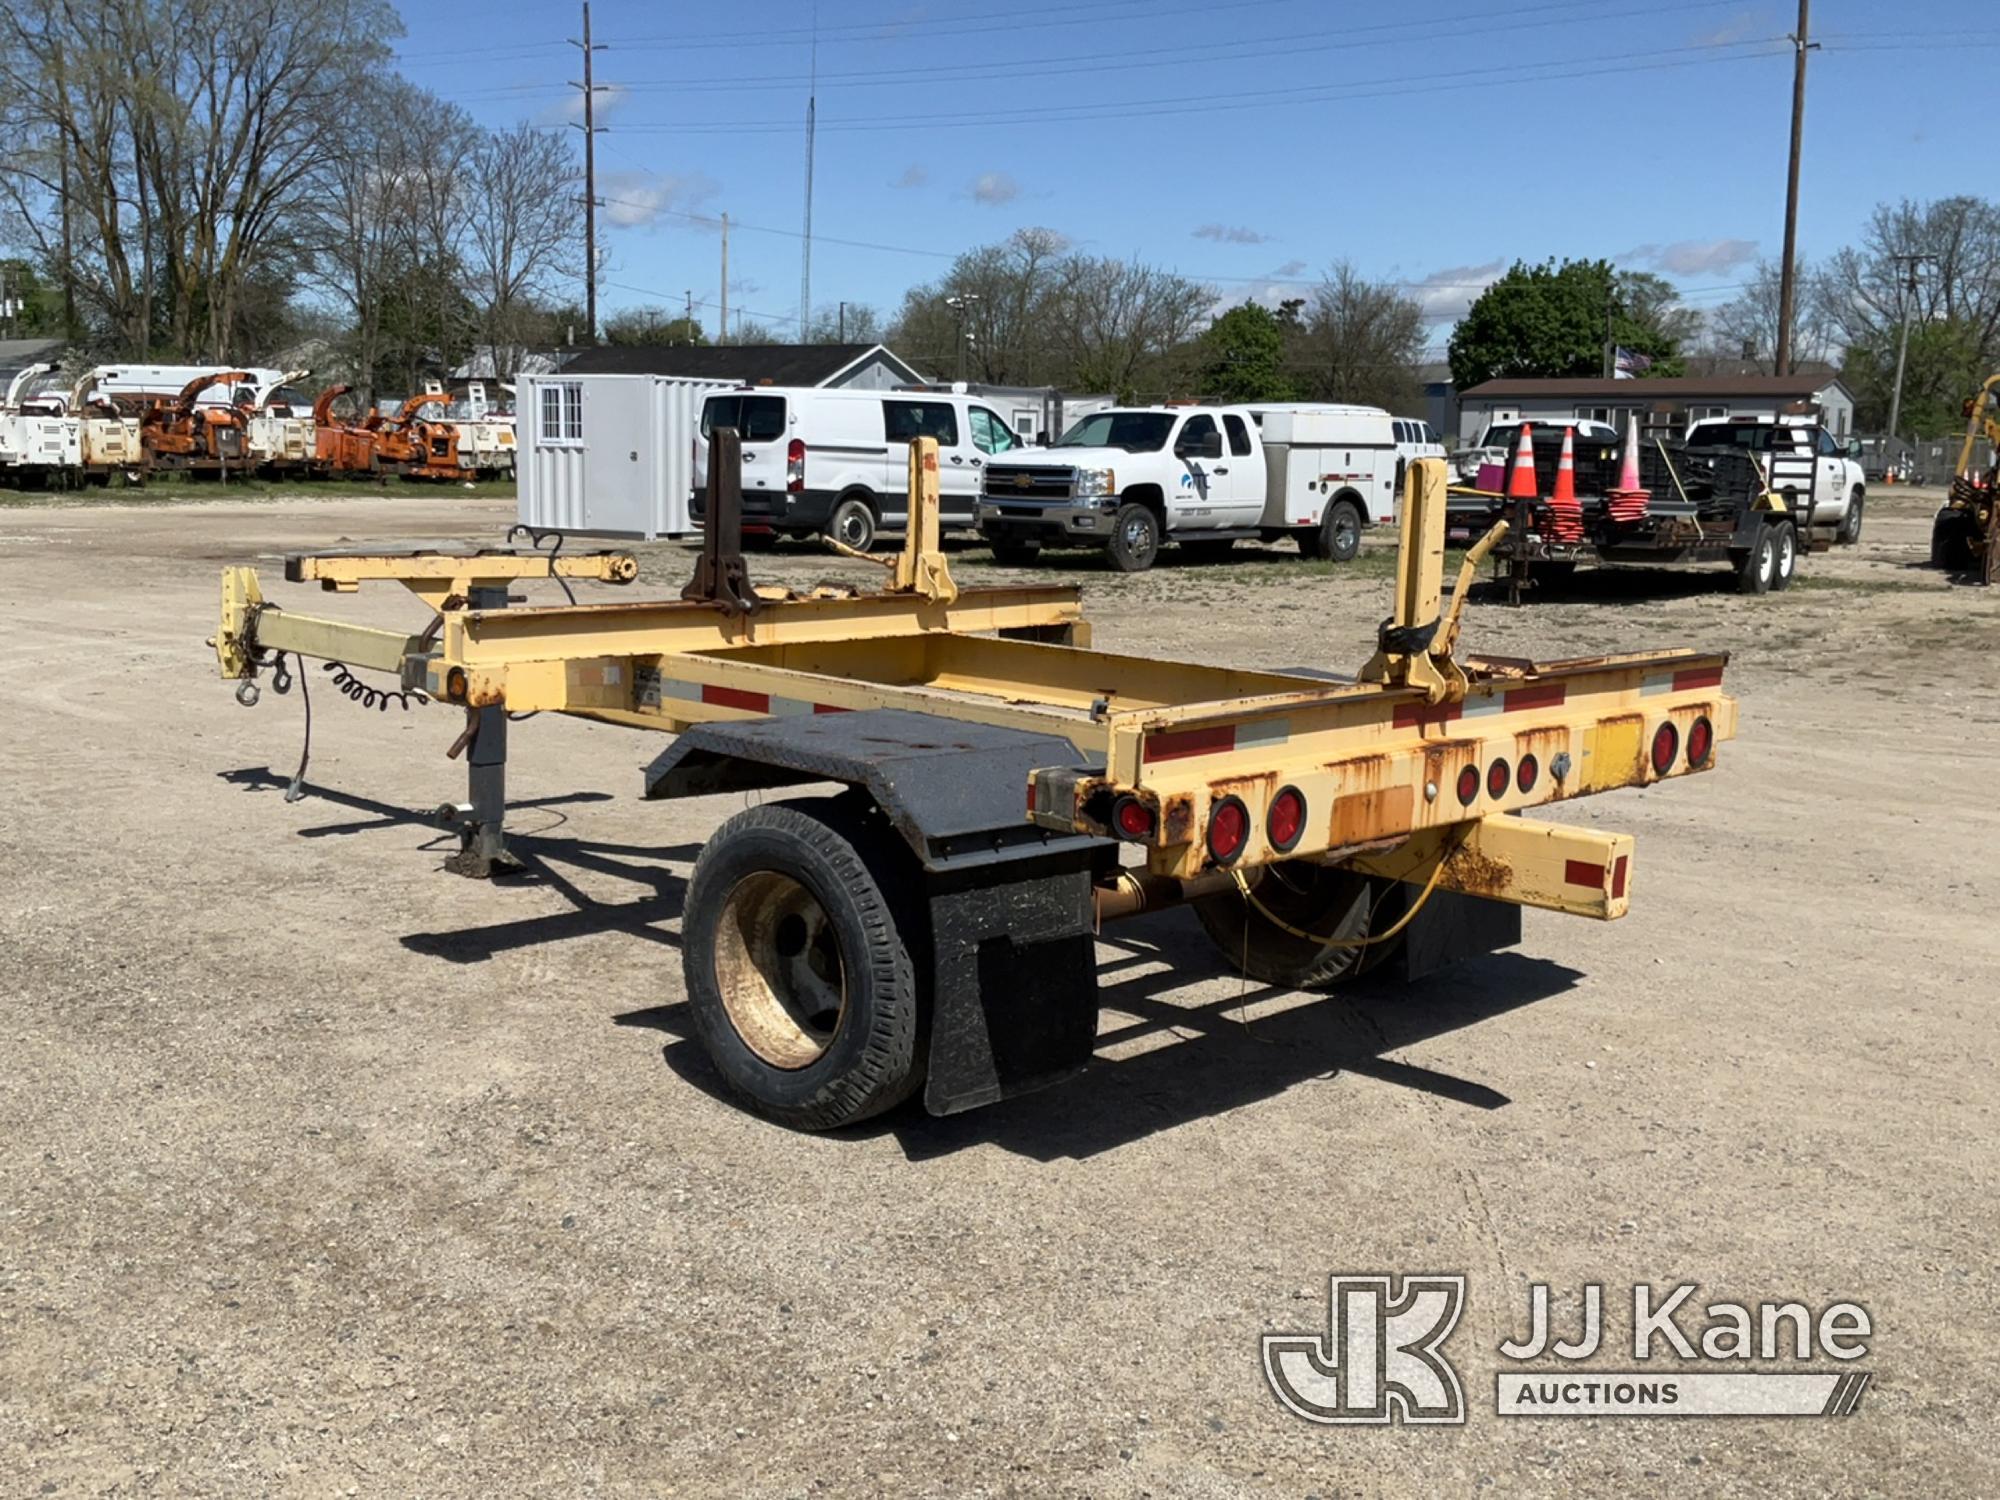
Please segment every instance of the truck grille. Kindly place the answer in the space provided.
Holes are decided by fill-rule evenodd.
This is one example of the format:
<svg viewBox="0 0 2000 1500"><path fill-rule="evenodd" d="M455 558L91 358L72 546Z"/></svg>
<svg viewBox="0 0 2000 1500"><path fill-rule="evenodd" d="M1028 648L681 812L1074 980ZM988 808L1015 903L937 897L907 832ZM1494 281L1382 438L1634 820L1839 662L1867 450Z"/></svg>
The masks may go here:
<svg viewBox="0 0 2000 1500"><path fill-rule="evenodd" d="M1070 468L988 465L983 486L986 498L995 501L1017 500L1043 502L1054 499L1068 499L1074 495L1075 470Z"/></svg>

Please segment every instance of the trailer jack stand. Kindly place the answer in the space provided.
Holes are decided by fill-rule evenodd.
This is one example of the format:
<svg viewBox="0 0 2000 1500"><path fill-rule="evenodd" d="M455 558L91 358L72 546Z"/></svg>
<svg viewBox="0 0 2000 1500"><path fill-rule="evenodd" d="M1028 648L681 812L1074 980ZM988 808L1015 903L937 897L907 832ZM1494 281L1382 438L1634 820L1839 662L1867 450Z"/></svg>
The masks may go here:
<svg viewBox="0 0 2000 1500"><path fill-rule="evenodd" d="M507 849L504 833L506 799L505 780L509 720L504 703L471 709L472 720L463 743L467 765L468 801L461 805L448 804L438 810L440 823L459 832L460 850L446 860L446 869L469 878L488 879L520 871L523 863ZM475 586L470 590L468 604L474 610L504 609L510 601L506 585L497 587Z"/></svg>

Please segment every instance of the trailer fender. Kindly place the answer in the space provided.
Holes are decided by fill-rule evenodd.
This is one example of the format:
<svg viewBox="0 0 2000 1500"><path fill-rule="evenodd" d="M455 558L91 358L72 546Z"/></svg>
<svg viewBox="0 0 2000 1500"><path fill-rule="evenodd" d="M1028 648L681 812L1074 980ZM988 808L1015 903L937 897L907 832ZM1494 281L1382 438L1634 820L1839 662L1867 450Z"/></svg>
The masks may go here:
<svg viewBox="0 0 2000 1500"><path fill-rule="evenodd" d="M1086 759L1064 738L895 709L708 722L690 729L646 769L645 796L665 799L827 782L843 783L866 794L909 850L902 911L928 999L926 1108L933 1114L954 1113L1047 1085L1081 1070L1092 1054L1097 1022L1093 885L1116 861L1116 846L1107 840L1037 828L1024 817L1031 771L1082 766Z"/></svg>

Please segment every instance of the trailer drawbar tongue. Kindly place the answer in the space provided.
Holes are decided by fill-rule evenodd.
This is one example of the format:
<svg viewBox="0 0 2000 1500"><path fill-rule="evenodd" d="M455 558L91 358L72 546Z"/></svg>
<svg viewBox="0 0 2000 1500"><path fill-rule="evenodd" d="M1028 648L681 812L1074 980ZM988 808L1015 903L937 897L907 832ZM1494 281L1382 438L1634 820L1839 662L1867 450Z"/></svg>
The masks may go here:
<svg viewBox="0 0 2000 1500"><path fill-rule="evenodd" d="M1554 802L1706 772L1736 725L1721 653L1663 652L1540 662L1459 655L1461 612L1476 565L1507 528L1497 525L1469 554L1448 605L1442 587L1447 482L1442 460L1414 462L1407 479L1393 613L1358 675L1240 669L1095 651L1073 587L957 587L937 543L937 452L929 438L911 443L908 540L880 590L754 586L741 551L736 434L724 428L713 442L703 558L680 599L509 608L508 586L529 577L631 582L631 555L531 550L351 552L290 557L285 576L348 592L373 579L400 582L430 608L412 634L293 613L265 600L253 569L224 569L217 659L249 703L260 671L285 676L288 655L396 675L395 689L462 709L469 799L443 812L462 840L451 867L478 876L515 867L503 826L509 716L557 712L675 736L644 776L647 799L837 785L838 792L769 799L724 821L702 850L685 893L681 938L690 1011L718 1071L747 1106L800 1129L843 1126L921 1093L931 1112L951 1113L1042 1086L1087 1064L1098 1028L1094 940L1103 922L1186 902L1229 962L1270 985L1313 988L1395 964L1411 978L1458 957L1518 943L1523 905L1608 921L1626 913L1635 879L1630 835L1516 816Z"/></svg>

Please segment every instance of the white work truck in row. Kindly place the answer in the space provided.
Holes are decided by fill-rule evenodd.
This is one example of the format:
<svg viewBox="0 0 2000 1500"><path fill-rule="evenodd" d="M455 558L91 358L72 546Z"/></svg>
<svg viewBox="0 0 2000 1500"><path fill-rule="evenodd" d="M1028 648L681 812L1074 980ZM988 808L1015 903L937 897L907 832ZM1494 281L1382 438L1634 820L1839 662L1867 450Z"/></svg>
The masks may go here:
<svg viewBox="0 0 2000 1500"><path fill-rule="evenodd" d="M1226 552L1237 540L1294 538L1306 556L1346 561L1356 556L1364 527L1394 521L1406 454L1400 451L1394 419L1380 408L1326 404L1272 404L1253 406L1158 406L1109 409L1082 418L1050 449L1018 450L988 462L977 510L978 529L1002 562L1027 563L1045 546L1099 546L1122 571L1146 570L1167 541L1195 554Z"/></svg>

